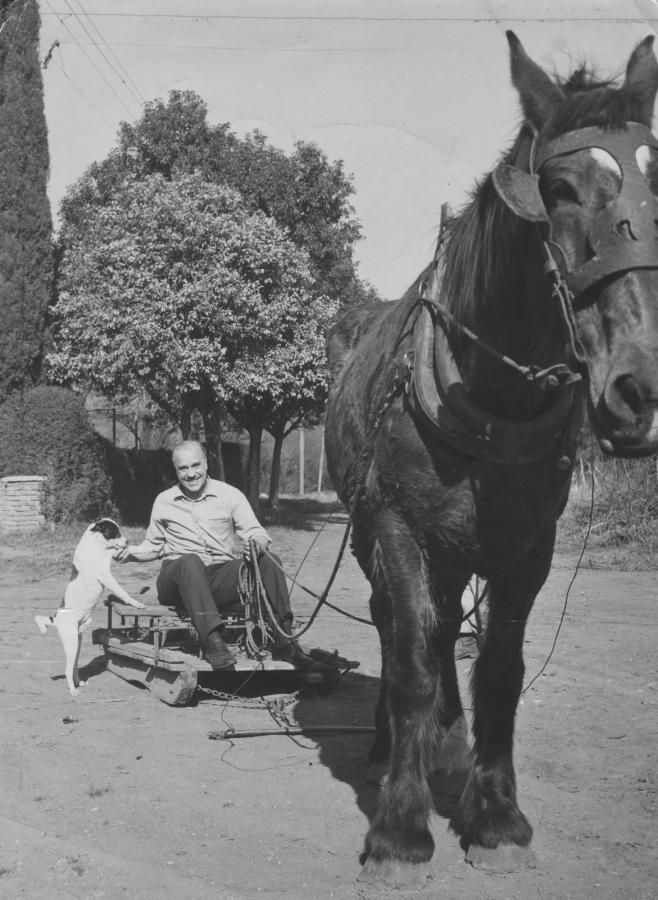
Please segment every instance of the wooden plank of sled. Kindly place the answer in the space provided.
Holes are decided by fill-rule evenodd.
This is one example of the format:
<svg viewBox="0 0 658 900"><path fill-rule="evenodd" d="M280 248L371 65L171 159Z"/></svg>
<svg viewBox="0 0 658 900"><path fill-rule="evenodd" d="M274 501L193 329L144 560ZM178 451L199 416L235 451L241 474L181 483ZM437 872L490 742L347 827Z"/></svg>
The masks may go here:
<svg viewBox="0 0 658 900"><path fill-rule="evenodd" d="M107 670L129 682L136 682L143 685L160 700L171 706L183 706L188 704L194 695L197 685L197 672L193 667L187 666L177 671L164 669L160 666L154 666L145 661L116 654L105 648Z"/></svg>
<svg viewBox="0 0 658 900"><path fill-rule="evenodd" d="M116 654L132 659L144 661L170 671L179 671L185 667L198 668L211 670L209 664L204 660L183 651L169 648L159 648L157 661L155 657L155 645L151 643L132 639L119 633L100 628L94 630L92 634L92 642Z"/></svg>
<svg viewBox="0 0 658 900"><path fill-rule="evenodd" d="M102 628L93 630L92 642L117 655L149 663L165 670L177 672L189 666L197 671L208 672L215 671L205 659L183 651L166 647L159 647L157 663L155 659L155 646L151 643L130 639ZM261 661L238 654L236 666L236 671L250 672L259 669L267 671L293 671L294 667L289 662L267 658Z"/></svg>

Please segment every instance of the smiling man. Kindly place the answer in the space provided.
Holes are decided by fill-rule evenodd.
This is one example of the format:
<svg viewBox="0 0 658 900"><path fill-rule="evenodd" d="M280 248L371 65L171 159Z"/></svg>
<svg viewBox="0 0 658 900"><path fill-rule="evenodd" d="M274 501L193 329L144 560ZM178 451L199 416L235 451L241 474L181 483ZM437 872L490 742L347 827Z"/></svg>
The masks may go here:
<svg viewBox="0 0 658 900"><path fill-rule="evenodd" d="M158 596L161 603L180 608L189 615L199 635L206 659L217 670L234 668L236 659L221 635L225 616L243 612L238 590L241 557L235 553L241 548L243 555L253 540L259 551L259 565L262 581L279 626L287 635L291 633L293 616L286 581L278 558L268 551L272 541L257 519L246 497L235 487L208 477L205 448L197 441L184 441L173 450L172 459L179 483L158 495L154 503L148 528L142 544L129 546L116 557L119 561L144 561L162 558L163 562L157 581ZM273 656L290 662L298 668L312 668L315 662L294 641L275 630Z"/></svg>

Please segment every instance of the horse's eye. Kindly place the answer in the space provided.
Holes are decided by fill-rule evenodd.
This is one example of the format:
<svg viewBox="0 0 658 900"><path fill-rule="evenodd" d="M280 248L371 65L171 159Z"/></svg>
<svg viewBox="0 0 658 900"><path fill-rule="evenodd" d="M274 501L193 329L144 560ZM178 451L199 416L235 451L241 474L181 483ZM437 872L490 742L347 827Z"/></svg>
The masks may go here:
<svg viewBox="0 0 658 900"><path fill-rule="evenodd" d="M580 198L574 186L564 179L558 179L546 185L546 193L549 206L553 206L561 202L580 204Z"/></svg>

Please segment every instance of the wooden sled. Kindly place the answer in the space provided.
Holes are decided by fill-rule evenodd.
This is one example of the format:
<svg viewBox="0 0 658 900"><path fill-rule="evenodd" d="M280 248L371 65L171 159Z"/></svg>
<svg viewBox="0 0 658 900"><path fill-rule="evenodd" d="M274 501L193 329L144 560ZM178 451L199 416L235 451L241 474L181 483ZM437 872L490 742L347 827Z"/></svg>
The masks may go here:
<svg viewBox="0 0 658 900"><path fill-rule="evenodd" d="M104 648L108 670L128 681L142 684L167 705L182 706L190 702L197 687L199 672L213 673L213 669L203 657L197 634L190 621L182 618L172 608L156 605L139 609L122 603L111 594L106 601L108 609L107 627L94 629L91 642ZM245 644L246 624L244 619L232 617L227 620L223 636L237 657L235 671L245 673L261 670L266 672L285 671L292 673L303 683L327 686L336 685L344 673L358 667L360 663L317 648L308 651L318 666L309 672L295 668L288 662L273 659L268 652L258 657L249 655Z"/></svg>

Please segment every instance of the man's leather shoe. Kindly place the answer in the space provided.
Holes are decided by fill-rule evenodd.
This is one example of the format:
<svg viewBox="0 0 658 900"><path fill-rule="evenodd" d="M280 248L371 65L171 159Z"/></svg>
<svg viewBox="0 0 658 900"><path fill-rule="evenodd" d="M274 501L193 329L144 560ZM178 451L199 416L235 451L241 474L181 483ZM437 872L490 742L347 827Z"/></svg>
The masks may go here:
<svg viewBox="0 0 658 900"><path fill-rule="evenodd" d="M216 629L208 635L206 640L204 656L214 670L227 670L234 669L236 664L236 658L220 635Z"/></svg>
<svg viewBox="0 0 658 900"><path fill-rule="evenodd" d="M272 658L278 660L288 662L298 669L308 669L316 666L315 660L303 650L297 642L293 640L284 642L274 648L272 652Z"/></svg>

